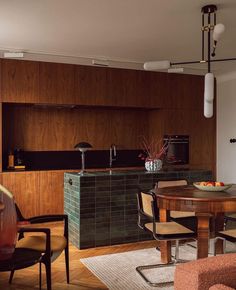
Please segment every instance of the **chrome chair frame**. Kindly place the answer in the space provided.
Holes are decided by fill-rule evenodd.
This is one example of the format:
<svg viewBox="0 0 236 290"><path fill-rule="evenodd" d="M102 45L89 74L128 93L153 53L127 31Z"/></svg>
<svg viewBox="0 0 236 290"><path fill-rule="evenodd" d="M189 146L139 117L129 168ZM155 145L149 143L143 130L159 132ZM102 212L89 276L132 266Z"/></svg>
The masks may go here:
<svg viewBox="0 0 236 290"><path fill-rule="evenodd" d="M152 216L148 215L143 211L142 202L141 195L140 197L141 192L140 191L137 195L138 205L138 225L141 229L150 231L145 227L145 222L142 221L142 218L151 221L153 224L153 236L155 240L159 241L163 240L164 241L175 241L175 253L173 257L173 260L167 264L160 263L156 264L140 266L136 267L136 270L139 274L144 280L147 284L153 287L159 287L166 285L173 284L173 281L161 282L152 282L144 275L143 270L152 269L156 268L171 267L175 266L179 263L183 263L188 261L179 259L179 241L181 240L185 240L191 238L191 239L195 239L195 234L182 234L182 237L177 236L180 234L173 235L169 235L169 238L161 238L161 236L156 233L156 224L159 220L159 211L157 205L156 196L154 192L150 191L151 192L144 192L152 197L151 205L152 209Z"/></svg>

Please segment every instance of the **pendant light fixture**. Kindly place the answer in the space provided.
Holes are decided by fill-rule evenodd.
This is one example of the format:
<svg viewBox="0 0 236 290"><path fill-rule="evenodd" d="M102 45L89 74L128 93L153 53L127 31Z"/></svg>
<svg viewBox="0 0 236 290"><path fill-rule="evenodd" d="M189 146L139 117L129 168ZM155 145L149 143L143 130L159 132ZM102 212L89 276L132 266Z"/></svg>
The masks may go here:
<svg viewBox="0 0 236 290"><path fill-rule="evenodd" d="M202 25L201 29L202 33L202 56L201 60L197 60L181 62L172 62L167 60L159 61L152 61L144 63L144 69L153 71L162 70L168 70L177 65L199 64L207 64L208 68L208 72L205 76L204 95L204 116L207 118L211 118L213 115L213 106L214 96L215 88L214 90L215 79L214 75L211 71L211 63L214 62L231 61L236 60L236 58L214 59L218 42L221 38L225 30L224 24L220 23L216 24L216 17L217 5L207 5L201 8L202 18ZM206 48L205 46L205 35L207 38ZM205 59L205 53L207 50L207 55ZM213 38L213 48L211 44Z"/></svg>

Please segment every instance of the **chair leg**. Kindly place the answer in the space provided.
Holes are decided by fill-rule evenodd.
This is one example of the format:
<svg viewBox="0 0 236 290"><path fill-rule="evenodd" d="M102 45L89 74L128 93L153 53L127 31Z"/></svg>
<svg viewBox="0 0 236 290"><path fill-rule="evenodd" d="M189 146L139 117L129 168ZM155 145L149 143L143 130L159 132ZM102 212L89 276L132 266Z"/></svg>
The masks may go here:
<svg viewBox="0 0 236 290"><path fill-rule="evenodd" d="M16 271L12 270L10 274L9 280L9 284L11 284L13 279L14 273Z"/></svg>
<svg viewBox="0 0 236 290"><path fill-rule="evenodd" d="M50 257L49 259L45 259L44 263L46 271L47 289L48 290L52 290L51 283L51 262Z"/></svg>
<svg viewBox="0 0 236 290"><path fill-rule="evenodd" d="M39 265L39 289L41 290L42 288L42 262L40 262Z"/></svg>
<svg viewBox="0 0 236 290"><path fill-rule="evenodd" d="M69 285L69 249L68 244L65 249L65 257L66 271L67 282Z"/></svg>
<svg viewBox="0 0 236 290"><path fill-rule="evenodd" d="M216 237L214 240L214 248L213 253L215 257L216 255L216 242L219 240L223 240L223 253L225 253L226 249L226 239L221 237Z"/></svg>
<svg viewBox="0 0 236 290"><path fill-rule="evenodd" d="M150 265L140 266L136 267L136 270L139 274L145 281L147 284L153 287L164 286L171 284L173 284L173 281L161 282L152 282L146 277L142 271L143 270L158 268L168 267L172 267L176 265L174 262L171 262L167 264L160 264Z"/></svg>

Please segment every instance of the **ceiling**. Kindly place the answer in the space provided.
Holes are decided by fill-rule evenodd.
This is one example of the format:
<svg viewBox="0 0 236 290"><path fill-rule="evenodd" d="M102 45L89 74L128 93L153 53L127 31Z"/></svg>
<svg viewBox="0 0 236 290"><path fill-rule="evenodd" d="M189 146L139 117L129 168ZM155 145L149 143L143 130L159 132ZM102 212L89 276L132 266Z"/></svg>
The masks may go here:
<svg viewBox="0 0 236 290"><path fill-rule="evenodd" d="M145 61L156 60L186 61L191 60L201 60L201 7L207 4L216 4L218 8L217 21L225 24L226 30L217 50L217 58L236 57L236 0L217 0L213 1L191 0L171 0L167 1L161 0L19 0L0 0L0 50L19 50L27 52L32 59L37 59L38 55L56 55L55 62L61 57L63 63L63 56L65 62L75 62L77 58L81 60L88 58L107 59L113 61L113 66L122 62L122 66L141 67ZM214 65L214 70L220 74L236 70L236 61L224 63L218 63ZM195 66L190 66L197 74L199 65ZM205 69L205 65L200 66Z"/></svg>

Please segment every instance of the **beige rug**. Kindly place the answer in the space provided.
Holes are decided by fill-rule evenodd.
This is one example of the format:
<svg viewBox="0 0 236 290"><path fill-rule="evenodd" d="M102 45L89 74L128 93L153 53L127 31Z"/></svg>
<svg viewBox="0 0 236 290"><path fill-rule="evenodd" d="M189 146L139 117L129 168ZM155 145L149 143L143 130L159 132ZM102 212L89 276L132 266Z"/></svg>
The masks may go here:
<svg viewBox="0 0 236 290"><path fill-rule="evenodd" d="M94 274L111 290L134 290L155 289L147 284L135 270L137 266L143 265L160 263L160 253L154 247L149 249L144 249L140 250L114 254L93 257L81 259L81 262ZM151 269L145 271L145 275L153 282L173 281L175 267L169 267L167 268ZM185 245L180 247L180 257L189 260L195 259L196 255L196 251L194 248ZM163 290L172 290L174 285L170 285L160 288Z"/></svg>

